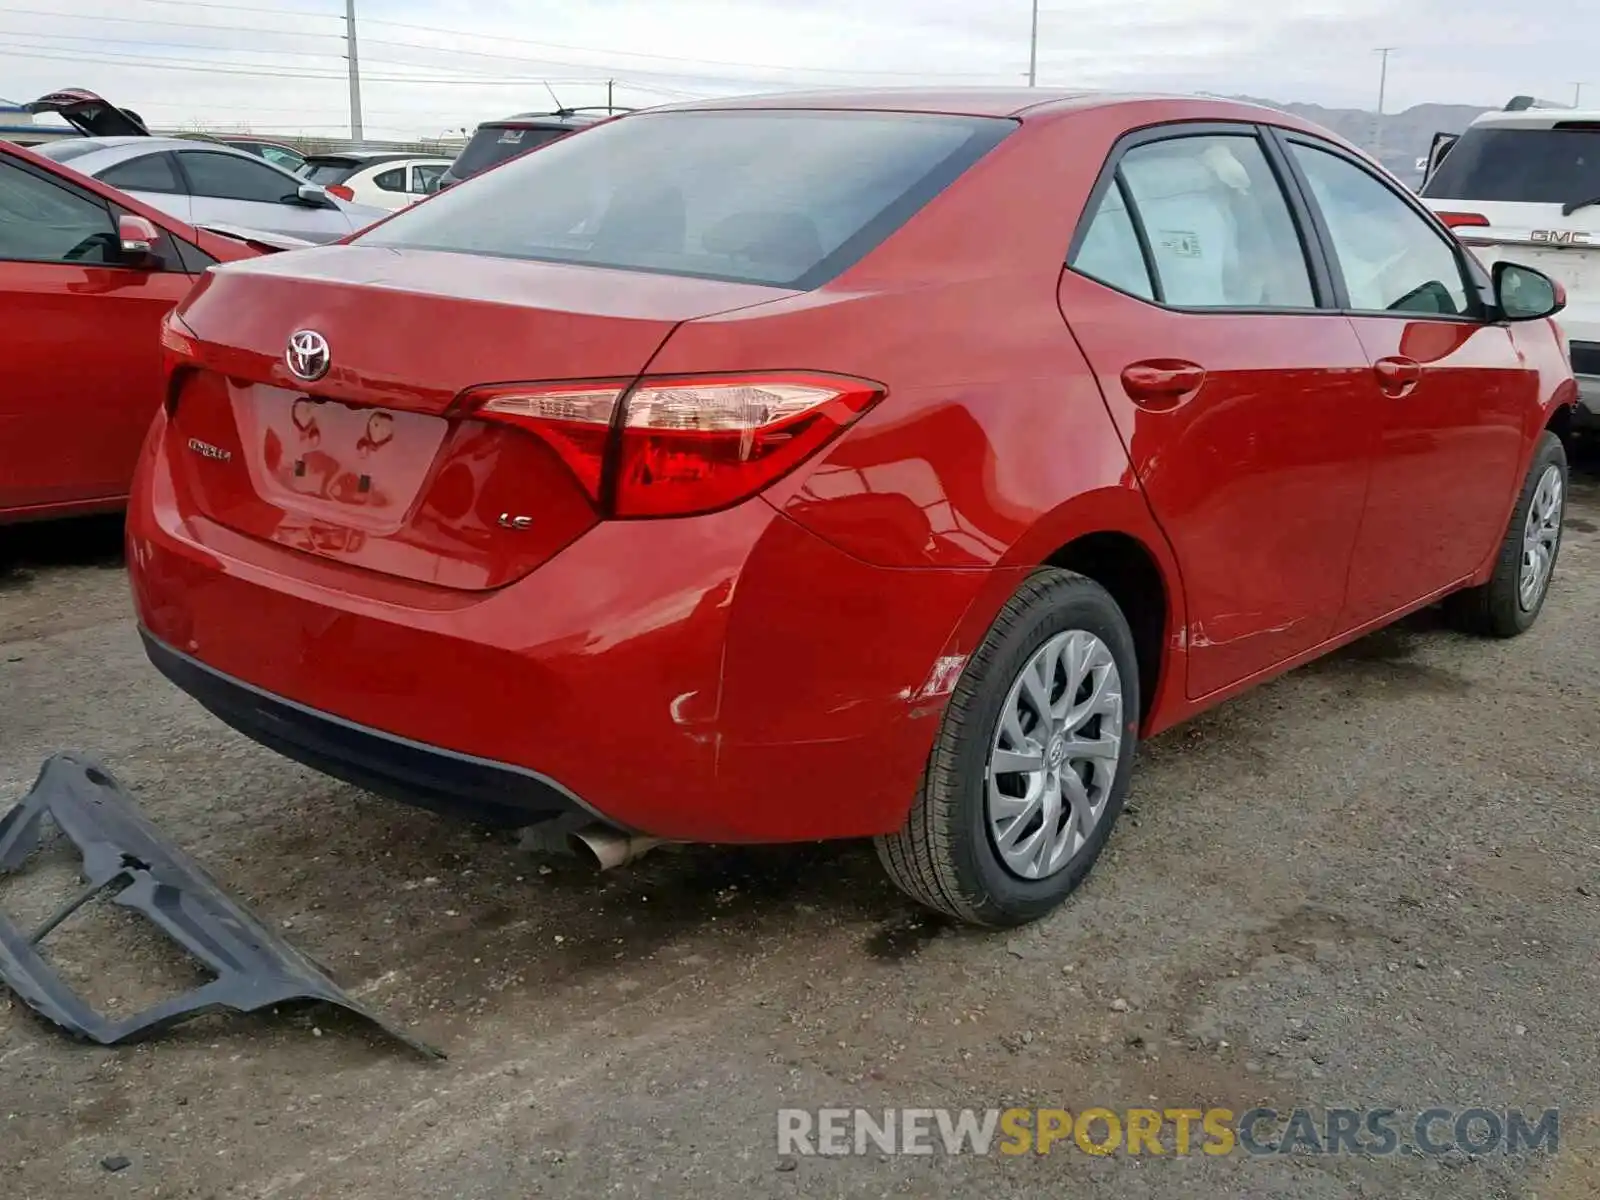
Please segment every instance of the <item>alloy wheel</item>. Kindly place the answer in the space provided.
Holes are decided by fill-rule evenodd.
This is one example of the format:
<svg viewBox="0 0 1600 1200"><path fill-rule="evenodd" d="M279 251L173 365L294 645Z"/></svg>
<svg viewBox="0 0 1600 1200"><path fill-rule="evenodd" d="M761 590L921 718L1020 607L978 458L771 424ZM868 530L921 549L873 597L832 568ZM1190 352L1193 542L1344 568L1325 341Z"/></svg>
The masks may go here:
<svg viewBox="0 0 1600 1200"><path fill-rule="evenodd" d="M1518 582L1519 603L1524 611L1531 612L1537 608L1549 584L1559 542L1564 514L1564 488L1561 471L1554 463L1544 469L1530 503L1525 523L1522 558Z"/></svg>
<svg viewBox="0 0 1600 1200"><path fill-rule="evenodd" d="M1095 635L1081 629L1054 635L1030 657L1007 693L992 742L986 776L986 814L991 842L1008 871L1024 880L1042 880L1062 870L1086 843L1106 811L1120 761L1123 733L1123 692L1121 676L1109 648Z"/></svg>

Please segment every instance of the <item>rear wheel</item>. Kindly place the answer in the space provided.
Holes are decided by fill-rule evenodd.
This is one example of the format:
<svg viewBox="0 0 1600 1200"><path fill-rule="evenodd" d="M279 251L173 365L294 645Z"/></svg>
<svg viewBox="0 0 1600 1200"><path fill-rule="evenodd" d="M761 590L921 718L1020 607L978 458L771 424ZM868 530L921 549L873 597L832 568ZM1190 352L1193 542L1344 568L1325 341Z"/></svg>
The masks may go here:
<svg viewBox="0 0 1600 1200"><path fill-rule="evenodd" d="M958 681L906 826L876 840L879 857L897 886L925 905L973 924L1012 926L1038 918L1059 904L1089 874L1123 805L1135 747L1139 702L1137 661L1129 625L1111 595L1089 578L1047 568L1030 576L1005 606Z"/></svg>
<svg viewBox="0 0 1600 1200"><path fill-rule="evenodd" d="M1546 599L1559 552L1564 518L1568 469L1564 445L1554 433L1545 432L1538 447L1496 559L1493 575L1486 584L1452 595L1445 604L1451 619L1461 630L1479 635L1506 638L1518 635L1534 625Z"/></svg>

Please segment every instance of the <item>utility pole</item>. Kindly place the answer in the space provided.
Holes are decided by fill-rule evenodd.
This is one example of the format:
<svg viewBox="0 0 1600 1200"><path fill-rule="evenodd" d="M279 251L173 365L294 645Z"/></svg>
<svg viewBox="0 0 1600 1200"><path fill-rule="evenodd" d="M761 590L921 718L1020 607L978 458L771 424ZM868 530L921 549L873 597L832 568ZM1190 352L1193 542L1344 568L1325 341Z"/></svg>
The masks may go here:
<svg viewBox="0 0 1600 1200"><path fill-rule="evenodd" d="M350 127L352 140L359 142L364 139L361 102L359 65L355 10L355 0L346 0L347 34L347 56L349 79L350 107Z"/></svg>
<svg viewBox="0 0 1600 1200"><path fill-rule="evenodd" d="M1038 39L1039 19L1039 0L1032 0L1032 11L1028 81L1028 87L1035 87L1037 80Z"/></svg>
<svg viewBox="0 0 1600 1200"><path fill-rule="evenodd" d="M1373 157L1381 160L1384 115L1386 100L1386 90L1389 54L1398 47L1380 47L1375 50L1381 57L1381 63L1377 114L1375 125L1373 143Z"/></svg>
<svg viewBox="0 0 1600 1200"><path fill-rule="evenodd" d="M1573 106L1575 108L1581 107L1581 100L1584 83L1575 81L1574 86L1575 90Z"/></svg>
<svg viewBox="0 0 1600 1200"><path fill-rule="evenodd" d="M615 109L614 104L614 93L615 79L608 79L607 84L607 108L608 114L614 113Z"/></svg>

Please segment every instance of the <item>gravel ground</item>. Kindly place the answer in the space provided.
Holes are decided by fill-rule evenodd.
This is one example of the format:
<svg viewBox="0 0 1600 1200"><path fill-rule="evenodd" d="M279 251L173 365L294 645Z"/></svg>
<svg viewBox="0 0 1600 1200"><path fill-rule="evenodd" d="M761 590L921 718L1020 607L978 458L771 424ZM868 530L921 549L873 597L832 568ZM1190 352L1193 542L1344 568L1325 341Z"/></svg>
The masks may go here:
<svg viewBox="0 0 1600 1200"><path fill-rule="evenodd" d="M162 828L359 996L449 1052L447 1063L425 1064L355 1019L314 1007L249 1018L217 1017L116 1052L71 1043L8 997L0 998L0 1196L480 1197L949 1196L1578 1198L1600 1195L1599 824L1595 746L1600 743L1600 467L1578 470L1559 577L1540 625L1515 643L1476 643L1443 630L1425 613L1148 744L1127 815L1088 886L1051 919L1017 934L970 933L922 915L885 884L867 845L668 851L606 876L518 851L515 841L380 801L285 762L228 731L154 674L137 647L112 523L41 527L0 534L0 798L21 795L49 752L78 747L107 761ZM1562 1109L1559 1152L1533 1155L1092 1157L1067 1146L1050 1155L779 1157L777 1108L1015 1105L1063 1107L1468 1107ZM50 939L60 969L115 1013L146 1002L174 973L142 930L95 909ZM70 860L53 858L0 887L0 910L29 917L71 884Z"/></svg>

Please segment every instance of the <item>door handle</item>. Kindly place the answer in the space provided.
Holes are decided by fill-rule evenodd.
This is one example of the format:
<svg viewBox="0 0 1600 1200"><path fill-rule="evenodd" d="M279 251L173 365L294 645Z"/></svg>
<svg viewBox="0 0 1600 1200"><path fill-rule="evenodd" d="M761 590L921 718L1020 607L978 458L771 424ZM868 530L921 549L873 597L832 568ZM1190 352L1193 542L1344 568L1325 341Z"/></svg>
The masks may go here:
<svg viewBox="0 0 1600 1200"><path fill-rule="evenodd" d="M1131 399L1144 406L1162 408L1173 407L1200 388L1206 377L1206 371L1201 366L1184 360L1170 359L1152 359L1132 364L1122 369L1121 379L1124 389Z"/></svg>
<svg viewBox="0 0 1600 1200"><path fill-rule="evenodd" d="M1422 379L1422 366L1414 360L1399 355L1378 359L1373 366L1381 390L1387 395L1398 398L1408 395Z"/></svg>

